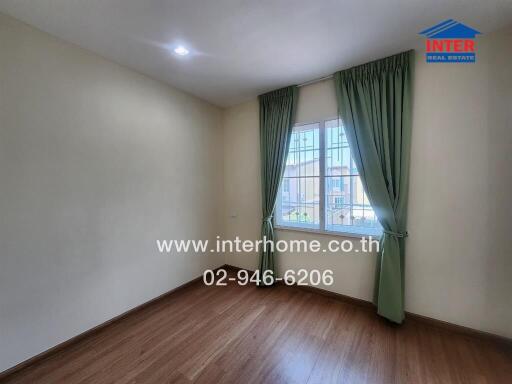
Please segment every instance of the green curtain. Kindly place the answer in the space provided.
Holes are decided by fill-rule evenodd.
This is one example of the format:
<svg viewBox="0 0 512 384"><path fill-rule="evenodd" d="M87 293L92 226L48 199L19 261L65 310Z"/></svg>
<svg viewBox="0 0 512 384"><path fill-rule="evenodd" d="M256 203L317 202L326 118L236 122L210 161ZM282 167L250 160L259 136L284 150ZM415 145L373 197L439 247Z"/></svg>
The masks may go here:
<svg viewBox="0 0 512 384"><path fill-rule="evenodd" d="M274 91L259 96L260 112L260 141L261 163L262 203L263 219L261 233L263 239L274 241L274 233L272 221L279 186L283 174L296 112L297 98L297 86L292 86ZM267 270L272 270L275 276L276 272L274 254L269 247L261 252L259 265L260 277Z"/></svg>
<svg viewBox="0 0 512 384"><path fill-rule="evenodd" d="M377 265L374 301L380 315L396 323L402 323L404 316L404 262L408 189L411 132L412 78L414 51L409 51L366 64L335 73L335 82L338 110L344 126L357 168L361 176L363 186L383 228L379 257Z"/></svg>

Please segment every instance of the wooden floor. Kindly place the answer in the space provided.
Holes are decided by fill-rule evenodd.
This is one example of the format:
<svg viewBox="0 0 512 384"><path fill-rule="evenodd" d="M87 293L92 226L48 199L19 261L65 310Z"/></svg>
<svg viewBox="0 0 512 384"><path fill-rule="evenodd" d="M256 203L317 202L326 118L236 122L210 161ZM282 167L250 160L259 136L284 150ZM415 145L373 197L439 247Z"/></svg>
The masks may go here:
<svg viewBox="0 0 512 384"><path fill-rule="evenodd" d="M512 352L505 346L453 333L427 325L410 321L400 327L391 325L367 309L293 287L279 286L271 288L241 287L232 283L226 287L207 287L198 282L138 311L58 353L7 378L7 383L117 383L317 383L321 384L336 383L406 383L410 384L433 383L493 383L512 383Z"/></svg>

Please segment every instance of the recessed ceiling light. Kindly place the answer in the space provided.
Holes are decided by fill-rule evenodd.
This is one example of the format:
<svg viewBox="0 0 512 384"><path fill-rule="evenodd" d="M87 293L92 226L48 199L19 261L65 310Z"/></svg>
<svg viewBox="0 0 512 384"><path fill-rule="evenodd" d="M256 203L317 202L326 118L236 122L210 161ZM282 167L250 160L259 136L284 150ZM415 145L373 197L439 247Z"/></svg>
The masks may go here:
<svg viewBox="0 0 512 384"><path fill-rule="evenodd" d="M184 56L188 54L189 54L189 50L184 47L180 45L174 49L174 51L177 55Z"/></svg>

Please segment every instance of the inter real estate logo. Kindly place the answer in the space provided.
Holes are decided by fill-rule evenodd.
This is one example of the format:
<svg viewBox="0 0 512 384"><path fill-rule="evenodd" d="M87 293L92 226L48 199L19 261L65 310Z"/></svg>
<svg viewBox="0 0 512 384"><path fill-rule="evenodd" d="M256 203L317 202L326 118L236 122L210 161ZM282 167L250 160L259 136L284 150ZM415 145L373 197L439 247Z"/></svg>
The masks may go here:
<svg viewBox="0 0 512 384"><path fill-rule="evenodd" d="M475 37L481 33L478 31L452 19L449 19L424 30L419 34L426 37L426 61L429 63L474 63L476 60L476 44Z"/></svg>

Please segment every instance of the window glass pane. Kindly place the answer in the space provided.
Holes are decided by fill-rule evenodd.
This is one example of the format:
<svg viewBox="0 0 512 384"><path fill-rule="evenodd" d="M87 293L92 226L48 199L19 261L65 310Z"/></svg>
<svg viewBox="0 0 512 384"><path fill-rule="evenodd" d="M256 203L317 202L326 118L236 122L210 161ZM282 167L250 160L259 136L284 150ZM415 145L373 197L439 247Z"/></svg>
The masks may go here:
<svg viewBox="0 0 512 384"><path fill-rule="evenodd" d="M319 124L309 124L295 127L292 134L289 152L287 158L285 172L278 195L275 218L278 225L287 226L295 226L304 228L319 229L320 225L320 141Z"/></svg>
<svg viewBox="0 0 512 384"><path fill-rule="evenodd" d="M381 234L382 229L364 191L356 166L352 158L350 148L341 121L337 119L335 120L325 121L325 229L329 231L377 235Z"/></svg>
<svg viewBox="0 0 512 384"><path fill-rule="evenodd" d="M358 175L357 169L352 159L348 142L343 128L342 128L340 120L331 120L325 122L326 153L326 176L335 175Z"/></svg>
<svg viewBox="0 0 512 384"><path fill-rule="evenodd" d="M293 177L319 176L319 158L320 154L319 149L319 124L309 124L294 128L291 138L290 147L288 154L285 172L286 177Z"/></svg>
<svg viewBox="0 0 512 384"><path fill-rule="evenodd" d="M351 198L351 183L355 176L332 177L326 176L326 200L325 204L326 218L326 227L331 231L339 229L343 229L336 226L345 225L352 225Z"/></svg>

